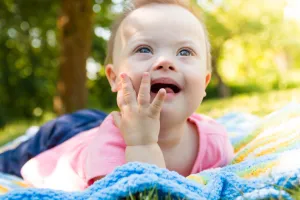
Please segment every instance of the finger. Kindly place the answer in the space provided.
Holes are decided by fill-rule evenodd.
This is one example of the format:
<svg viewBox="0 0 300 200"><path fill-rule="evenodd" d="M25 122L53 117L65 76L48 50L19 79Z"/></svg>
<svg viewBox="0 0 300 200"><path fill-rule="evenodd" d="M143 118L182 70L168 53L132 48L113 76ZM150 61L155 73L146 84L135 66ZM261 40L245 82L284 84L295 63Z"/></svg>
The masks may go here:
<svg viewBox="0 0 300 200"><path fill-rule="evenodd" d="M138 102L140 106L148 106L150 102L150 78L149 73L145 72L143 75L139 91L138 96Z"/></svg>
<svg viewBox="0 0 300 200"><path fill-rule="evenodd" d="M130 105L136 104L136 94L134 89L133 88L132 83L129 77L124 73L122 73L121 76L122 88L123 96L125 104Z"/></svg>
<svg viewBox="0 0 300 200"><path fill-rule="evenodd" d="M120 128L121 120L121 116L120 112L114 111L111 113L114 121L115 127L116 125L119 129Z"/></svg>
<svg viewBox="0 0 300 200"><path fill-rule="evenodd" d="M119 90L117 94L117 104L120 110L122 110L122 109L125 104L125 103L123 95L123 91L121 90Z"/></svg>
<svg viewBox="0 0 300 200"><path fill-rule="evenodd" d="M160 112L166 95L166 90L162 88L162 89L159 90L156 96L150 106L150 112L152 115L153 116L157 116Z"/></svg>

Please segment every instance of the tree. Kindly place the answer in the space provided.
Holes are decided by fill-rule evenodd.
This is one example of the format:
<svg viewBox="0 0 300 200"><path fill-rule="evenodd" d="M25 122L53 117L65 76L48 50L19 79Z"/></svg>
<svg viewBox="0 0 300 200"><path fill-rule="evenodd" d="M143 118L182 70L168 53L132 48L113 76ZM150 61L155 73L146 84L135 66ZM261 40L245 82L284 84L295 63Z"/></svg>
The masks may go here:
<svg viewBox="0 0 300 200"><path fill-rule="evenodd" d="M92 8L93 4L91 0L62 0L62 14L58 21L58 27L60 34L61 53L60 58L59 79L57 84L58 96L55 97L54 102L54 108L57 113L61 114L74 111L85 107L87 99L86 76L86 61L90 53L92 33L93 15Z"/></svg>
<svg viewBox="0 0 300 200"><path fill-rule="evenodd" d="M18 0L4 0L0 2L0 107L0 125L12 119L16 120L17 117L36 118L42 117L46 110L53 111L53 97L59 95L57 88L58 74L61 74L59 79L62 85L72 88L62 92L65 96L65 100L59 97L57 102L61 102L59 112L70 111L76 109L82 108L85 104L87 94L85 69L86 59L88 57L91 45L91 39L93 42L91 56L95 58L98 62L103 63L105 55L105 39L92 35L93 25L98 26L109 27L114 16L111 11L110 6L114 4L109 0L66 1L62 0L32 0L28 1ZM96 95L98 90L97 81L88 81L88 88ZM66 94L71 90L75 95ZM93 23L93 18L95 14L95 23ZM72 86L76 82L76 89ZM59 71L61 65L63 70ZM96 4L96 9L92 10ZM73 79L72 84L70 80Z"/></svg>

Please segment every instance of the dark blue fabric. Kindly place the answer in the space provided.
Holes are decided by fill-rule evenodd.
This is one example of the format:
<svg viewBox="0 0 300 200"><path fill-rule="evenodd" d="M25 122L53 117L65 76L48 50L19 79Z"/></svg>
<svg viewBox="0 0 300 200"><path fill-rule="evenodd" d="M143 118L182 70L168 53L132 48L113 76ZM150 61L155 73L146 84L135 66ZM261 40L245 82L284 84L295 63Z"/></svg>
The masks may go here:
<svg viewBox="0 0 300 200"><path fill-rule="evenodd" d="M20 172L23 165L30 159L47 150L60 144L81 132L91 129L101 124L107 115L107 114L96 110L88 109L86 110L81 110L71 114L64 115L53 120L40 127L40 129L37 134L28 140L22 143L14 149L6 151L0 154L0 172L11 174L21 177Z"/></svg>

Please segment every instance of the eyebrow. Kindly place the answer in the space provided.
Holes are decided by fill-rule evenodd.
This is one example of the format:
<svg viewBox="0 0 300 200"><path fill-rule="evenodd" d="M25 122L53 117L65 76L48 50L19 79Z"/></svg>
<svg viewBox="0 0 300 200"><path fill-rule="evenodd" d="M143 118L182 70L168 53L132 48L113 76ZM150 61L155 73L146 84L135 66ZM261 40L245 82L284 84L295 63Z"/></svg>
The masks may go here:
<svg viewBox="0 0 300 200"><path fill-rule="evenodd" d="M148 43L154 43L155 44L156 43L155 40L154 41L151 37L137 36L139 37L135 37L132 41L131 39L127 41L129 42L127 43L132 43L130 44L134 43L138 43L142 41Z"/></svg>
<svg viewBox="0 0 300 200"><path fill-rule="evenodd" d="M185 40L182 40L178 42L177 41L177 45L184 46L184 45L188 45L192 47L196 47L195 42L191 41L193 40L187 39L183 39Z"/></svg>

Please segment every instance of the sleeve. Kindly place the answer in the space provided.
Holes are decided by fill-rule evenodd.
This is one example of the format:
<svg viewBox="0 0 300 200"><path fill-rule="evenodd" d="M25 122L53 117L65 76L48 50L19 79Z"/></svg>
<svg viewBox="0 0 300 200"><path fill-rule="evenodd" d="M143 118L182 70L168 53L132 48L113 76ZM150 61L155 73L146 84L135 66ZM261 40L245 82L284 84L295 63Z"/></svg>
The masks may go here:
<svg viewBox="0 0 300 200"><path fill-rule="evenodd" d="M125 143L122 142L122 137L117 128L113 124L112 116L108 116L101 125L93 129L83 132L61 144L51 149L46 151L31 159L22 167L21 172L24 179L35 187L40 188L44 188L57 189L67 191L76 191L85 189L89 186L88 181L93 177L106 175L114 169L117 165L122 165L125 160Z"/></svg>
<svg viewBox="0 0 300 200"><path fill-rule="evenodd" d="M212 168L222 167L228 165L232 160L234 156L234 152L233 147L230 141L226 131L223 127L215 122L214 121L214 126L213 128L208 130L206 134L207 140L206 145L206 149L203 161L202 170Z"/></svg>
<svg viewBox="0 0 300 200"><path fill-rule="evenodd" d="M85 189L87 186L82 168L82 163L84 163L86 155L85 151L85 147L88 145L90 140L92 140L94 134L97 133L97 127L88 131L83 132L59 145L40 154L27 161L21 169L21 174L24 180L28 182L32 185L37 188L44 188L57 189L67 191L76 191Z"/></svg>
<svg viewBox="0 0 300 200"><path fill-rule="evenodd" d="M104 176L108 174L114 170L118 166L120 166L126 163L125 158L125 153L126 145L124 140L119 129L113 124L113 118L110 114L103 123L101 127L101 134L97 134L94 140L92 141L87 149L85 168L85 174L88 185L93 184L93 179L100 176Z"/></svg>

